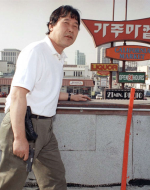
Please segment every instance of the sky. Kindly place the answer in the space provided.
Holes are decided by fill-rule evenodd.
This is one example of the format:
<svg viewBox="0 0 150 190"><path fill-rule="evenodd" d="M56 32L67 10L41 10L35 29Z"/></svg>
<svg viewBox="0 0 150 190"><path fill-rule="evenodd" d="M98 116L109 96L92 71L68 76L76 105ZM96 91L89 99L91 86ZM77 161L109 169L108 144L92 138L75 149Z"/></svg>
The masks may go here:
<svg viewBox="0 0 150 190"><path fill-rule="evenodd" d="M50 14L57 8L62 5L71 5L79 10L82 19L105 20L112 21L113 7L113 0L0 0L0 52L4 49L17 49L22 50L26 46L32 42L44 39L47 28L46 24L49 20ZM94 45L93 39L81 23L80 31L76 40L74 44L64 50L68 58L66 60L68 64L75 64L75 50L78 50L86 55L86 64L89 65L96 62L96 49ZM127 15L127 20L132 20L150 17L150 0L128 0ZM125 4L126 0L115 0L115 9L114 20L117 21L121 20L125 20ZM119 43L116 45L123 45L123 43Z"/></svg>

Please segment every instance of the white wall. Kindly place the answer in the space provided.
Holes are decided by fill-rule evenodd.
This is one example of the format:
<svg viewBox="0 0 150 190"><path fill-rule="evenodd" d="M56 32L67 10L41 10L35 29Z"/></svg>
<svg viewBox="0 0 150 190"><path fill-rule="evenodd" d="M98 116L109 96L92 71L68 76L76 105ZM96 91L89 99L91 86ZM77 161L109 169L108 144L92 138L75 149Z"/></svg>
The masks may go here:
<svg viewBox="0 0 150 190"><path fill-rule="evenodd" d="M7 73L7 62L5 60L4 62L0 61L0 71L4 73Z"/></svg>
<svg viewBox="0 0 150 190"><path fill-rule="evenodd" d="M80 115L76 114L72 115L68 114L59 114L54 117L54 132L58 141L61 156L65 166L67 183L90 185L96 186L100 185L119 184L121 183L122 169L123 156L124 142L124 137L126 125L127 116L107 115ZM150 180L150 170L149 172L150 164L149 160L150 150L150 144L149 142L150 132L149 128L150 116L144 116L136 115L132 117L130 134L129 151L128 166L127 183L132 179L146 179ZM76 189L85 190L99 190L97 189L106 190L120 190L120 187L110 187L81 188L83 187L77 188L73 187L68 189L72 190ZM136 187L128 186L126 190L134 190L140 188ZM144 186L139 189L142 190L146 190L150 189L150 186L144 187ZM35 183L35 180L28 179L31 183ZM34 178L31 172L30 179Z"/></svg>

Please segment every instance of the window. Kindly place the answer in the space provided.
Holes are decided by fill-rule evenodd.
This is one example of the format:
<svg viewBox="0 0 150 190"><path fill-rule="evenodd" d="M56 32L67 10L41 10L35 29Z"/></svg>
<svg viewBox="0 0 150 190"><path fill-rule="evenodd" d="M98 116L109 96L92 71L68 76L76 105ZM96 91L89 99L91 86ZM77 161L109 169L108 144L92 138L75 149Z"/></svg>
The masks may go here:
<svg viewBox="0 0 150 190"><path fill-rule="evenodd" d="M64 75L65 77L65 73L64 71Z"/></svg>
<svg viewBox="0 0 150 190"><path fill-rule="evenodd" d="M75 70L74 72L74 77L75 75Z"/></svg>

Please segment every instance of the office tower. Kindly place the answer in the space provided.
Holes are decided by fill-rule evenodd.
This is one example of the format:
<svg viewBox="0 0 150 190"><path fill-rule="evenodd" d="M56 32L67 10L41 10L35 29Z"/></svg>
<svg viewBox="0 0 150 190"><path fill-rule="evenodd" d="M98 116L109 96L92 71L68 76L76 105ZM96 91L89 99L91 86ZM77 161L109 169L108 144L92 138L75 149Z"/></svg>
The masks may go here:
<svg viewBox="0 0 150 190"><path fill-rule="evenodd" d="M100 52L100 63L110 63L110 58L105 57L105 53L106 49L107 48L109 47L101 47ZM117 60L113 59L113 63L117 63L115 64L119 63L119 60Z"/></svg>
<svg viewBox="0 0 150 190"><path fill-rule="evenodd" d="M109 42L108 44L100 45L102 46L97 47L96 59L97 63L110 63L110 59L105 57L105 50L106 48L110 48L111 44ZM113 59L113 63L117 63L120 61L114 60ZM115 47L115 42L114 45Z"/></svg>
<svg viewBox="0 0 150 190"><path fill-rule="evenodd" d="M5 50L1 51L1 59L4 60L13 62L15 65L19 54L21 51L16 49L3 49Z"/></svg>
<svg viewBox="0 0 150 190"><path fill-rule="evenodd" d="M86 60L85 55L86 54L79 52L79 50L76 50L75 53L75 64L78 65L85 65L85 58Z"/></svg>

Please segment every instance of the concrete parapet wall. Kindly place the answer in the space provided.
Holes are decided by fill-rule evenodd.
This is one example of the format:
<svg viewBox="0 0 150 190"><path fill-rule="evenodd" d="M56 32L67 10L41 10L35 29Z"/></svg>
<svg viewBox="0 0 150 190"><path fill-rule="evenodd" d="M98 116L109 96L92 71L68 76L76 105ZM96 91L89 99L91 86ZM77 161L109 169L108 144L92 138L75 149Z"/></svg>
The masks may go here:
<svg viewBox="0 0 150 190"><path fill-rule="evenodd" d="M54 132L58 141L60 151L66 170L66 177L68 185L68 190L74 189L95 190L119 190L120 188L122 172L123 152L124 144L124 138L127 116L113 115L87 115L71 114L73 115L65 114L57 114L54 118L53 127L54 125ZM127 188L129 190L150 190L150 163L149 159L150 155L150 116L146 116L134 115L132 118L129 150ZM35 178L31 172L27 181L26 186L30 186L33 182L33 187L25 187L24 190L33 189L37 189L36 184L36 180L29 180ZM1 121L4 115L1 112L0 117ZM142 186L143 184L144 186L139 188L138 186Z"/></svg>

